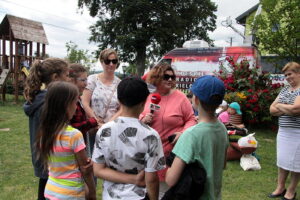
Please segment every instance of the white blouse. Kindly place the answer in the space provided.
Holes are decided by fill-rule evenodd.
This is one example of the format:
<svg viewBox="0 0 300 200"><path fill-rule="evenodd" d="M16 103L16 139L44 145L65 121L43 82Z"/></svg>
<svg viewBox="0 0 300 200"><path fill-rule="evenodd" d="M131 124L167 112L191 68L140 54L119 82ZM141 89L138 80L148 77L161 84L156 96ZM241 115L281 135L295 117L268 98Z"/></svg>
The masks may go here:
<svg viewBox="0 0 300 200"><path fill-rule="evenodd" d="M90 90L92 92L91 101L91 107L94 112L96 116L100 117L105 121L103 122L108 122L111 117L117 112L120 106L117 97L117 87L120 81L120 79L119 78L115 76L113 81L111 85L104 85L100 79L98 74L93 74L88 77L86 89ZM108 111L105 113L106 109Z"/></svg>

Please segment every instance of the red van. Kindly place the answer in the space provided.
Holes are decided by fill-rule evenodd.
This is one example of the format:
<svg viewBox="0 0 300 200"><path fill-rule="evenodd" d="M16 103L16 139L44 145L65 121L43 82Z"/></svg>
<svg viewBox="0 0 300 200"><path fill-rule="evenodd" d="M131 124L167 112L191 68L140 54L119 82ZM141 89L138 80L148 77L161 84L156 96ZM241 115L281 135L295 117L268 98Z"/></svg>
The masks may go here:
<svg viewBox="0 0 300 200"><path fill-rule="evenodd" d="M251 66L255 67L258 66L260 67L260 60L259 54L256 48L252 46L238 46L236 47L222 47L188 48L176 48L165 54L159 62L167 62L171 64L174 69L176 74L177 88L181 90L186 93L191 86L195 79L201 76L209 74L214 74L214 72L219 71L220 62L223 62L224 67L228 66L225 57L229 56L233 58L236 63L246 57L249 61Z"/></svg>

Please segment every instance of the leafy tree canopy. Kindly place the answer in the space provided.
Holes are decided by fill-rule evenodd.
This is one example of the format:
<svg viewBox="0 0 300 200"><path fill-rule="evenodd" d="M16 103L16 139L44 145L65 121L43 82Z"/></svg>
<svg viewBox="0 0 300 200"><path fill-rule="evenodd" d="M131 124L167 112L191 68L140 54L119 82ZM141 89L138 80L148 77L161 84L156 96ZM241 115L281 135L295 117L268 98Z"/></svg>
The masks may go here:
<svg viewBox="0 0 300 200"><path fill-rule="evenodd" d="M210 43L212 42L209 38L207 32L212 31L216 28L216 16L213 12L217 9L216 5L209 0L189 0L185 1L171 0L136 0L132 1L124 0L78 0L78 7L86 6L89 10L92 17L98 16L98 20L94 25L90 27L91 31L91 35L90 40L99 44L99 50L109 47L116 48L123 62L135 63L137 66L137 70L140 75L144 72L146 58L153 59L176 47L182 46L185 40L201 39Z"/></svg>
<svg viewBox="0 0 300 200"><path fill-rule="evenodd" d="M259 42L259 47L261 51L264 51L270 54L275 54L283 58L289 57L289 58L299 62L300 60L300 0L275 0L261 0L262 7L263 13L256 18L253 29L258 30L255 32L256 36Z"/></svg>
<svg viewBox="0 0 300 200"><path fill-rule="evenodd" d="M88 50L78 49L78 44L77 46L74 42L70 41L65 44L67 51L67 58L70 63L79 63L83 65L84 66L89 69L92 65L92 64L96 62L93 55L89 54L89 52Z"/></svg>

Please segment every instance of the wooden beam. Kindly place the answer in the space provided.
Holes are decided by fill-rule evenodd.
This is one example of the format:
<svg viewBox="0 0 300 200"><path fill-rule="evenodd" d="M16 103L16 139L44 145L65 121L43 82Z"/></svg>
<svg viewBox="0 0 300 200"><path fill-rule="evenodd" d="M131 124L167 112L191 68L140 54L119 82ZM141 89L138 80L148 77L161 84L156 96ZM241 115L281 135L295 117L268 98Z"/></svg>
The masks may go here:
<svg viewBox="0 0 300 200"><path fill-rule="evenodd" d="M30 41L29 44L29 57L30 55L29 62L30 67L32 64L33 59L32 58L33 48L32 41Z"/></svg>
<svg viewBox="0 0 300 200"><path fill-rule="evenodd" d="M4 35L2 38L2 55L6 55L6 40Z"/></svg>
<svg viewBox="0 0 300 200"><path fill-rule="evenodd" d="M15 97L15 101L18 102L19 84L19 72L20 60L20 56L18 54L18 46L19 40L16 39L15 42L15 48L14 65L14 86L15 92L14 90Z"/></svg>
<svg viewBox="0 0 300 200"><path fill-rule="evenodd" d="M36 55L39 60L40 58L40 43L37 43L37 54Z"/></svg>
<svg viewBox="0 0 300 200"><path fill-rule="evenodd" d="M10 27L9 28L9 42L10 46L9 59L9 69L12 70L13 70L13 40L12 31Z"/></svg>
<svg viewBox="0 0 300 200"><path fill-rule="evenodd" d="M2 62L4 69L9 69L8 55L7 57L6 53L6 38L7 37L3 36L2 45Z"/></svg>
<svg viewBox="0 0 300 200"><path fill-rule="evenodd" d="M45 59L46 53L46 44L42 44L42 59Z"/></svg>
<svg viewBox="0 0 300 200"><path fill-rule="evenodd" d="M27 41L23 41L25 42L25 56L24 54L25 58L26 60L28 56L28 42Z"/></svg>

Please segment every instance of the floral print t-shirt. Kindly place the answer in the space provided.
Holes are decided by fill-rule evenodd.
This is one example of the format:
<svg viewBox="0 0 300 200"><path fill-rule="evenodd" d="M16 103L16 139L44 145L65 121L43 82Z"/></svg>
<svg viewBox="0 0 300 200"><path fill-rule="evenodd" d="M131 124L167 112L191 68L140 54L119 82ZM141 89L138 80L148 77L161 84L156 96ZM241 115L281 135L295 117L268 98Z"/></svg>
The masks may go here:
<svg viewBox="0 0 300 200"><path fill-rule="evenodd" d="M111 85L107 85L103 84L99 77L99 74L93 74L88 77L86 89L90 90L92 92L91 103L91 107L97 117L101 117L104 121L104 122L108 122L111 117L118 111L120 105L119 104L117 97L117 85L119 84L120 80L119 78L115 76L113 81ZM106 108L107 112L105 114ZM108 106L108 110L106 107Z"/></svg>

